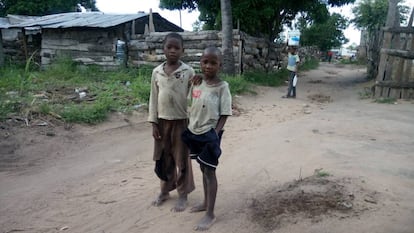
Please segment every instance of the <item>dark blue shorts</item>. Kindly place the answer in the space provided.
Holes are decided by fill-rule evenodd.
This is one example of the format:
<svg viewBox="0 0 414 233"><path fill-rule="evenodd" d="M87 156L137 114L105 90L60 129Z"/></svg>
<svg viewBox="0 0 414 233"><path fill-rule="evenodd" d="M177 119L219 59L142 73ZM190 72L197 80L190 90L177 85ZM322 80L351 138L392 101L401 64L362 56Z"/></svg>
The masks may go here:
<svg viewBox="0 0 414 233"><path fill-rule="evenodd" d="M209 167L215 170L218 164L218 160L221 154L221 150L220 146L222 135L224 131L223 130L218 133L218 136L214 129L212 129L206 133L200 135L196 135L187 129L182 133L182 138L183 142L187 145L190 151L190 155L192 159L197 159L197 162L201 164Z"/></svg>

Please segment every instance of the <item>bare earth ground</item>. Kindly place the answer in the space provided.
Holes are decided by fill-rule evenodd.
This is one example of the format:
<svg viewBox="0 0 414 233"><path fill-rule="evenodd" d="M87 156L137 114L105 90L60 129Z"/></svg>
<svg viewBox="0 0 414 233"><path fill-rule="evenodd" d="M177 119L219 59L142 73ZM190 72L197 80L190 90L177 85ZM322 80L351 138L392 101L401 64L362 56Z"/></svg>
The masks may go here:
<svg viewBox="0 0 414 233"><path fill-rule="evenodd" d="M257 89L258 95L234 97L238 107L228 122L223 140L223 153L217 173L219 185L216 207L217 223L207 232L232 233L276 232L281 233L368 233L414 233L414 106L412 101L399 101L395 104L380 104L360 97L371 84L364 80L365 71L362 67L321 64L320 69L299 74L298 99L281 99L287 87L274 88L262 87ZM34 232L119 233L123 232L162 233L190 232L204 213L170 212L177 197L176 191L162 207L152 207L150 203L159 191L158 181L153 171L151 130L145 119L145 111L131 116L115 115L107 122L98 126L85 126L75 125L70 129L49 122L48 126L12 127L7 123L0 126L0 232ZM202 198L201 176L197 164L193 162L197 188L189 197L189 205L197 204Z"/></svg>

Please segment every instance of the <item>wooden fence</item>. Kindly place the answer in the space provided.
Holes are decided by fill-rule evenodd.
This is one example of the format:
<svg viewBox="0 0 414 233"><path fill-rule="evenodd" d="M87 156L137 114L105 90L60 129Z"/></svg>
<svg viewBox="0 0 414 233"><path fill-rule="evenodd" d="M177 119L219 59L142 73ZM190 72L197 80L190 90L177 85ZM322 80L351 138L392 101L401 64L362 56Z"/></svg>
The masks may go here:
<svg viewBox="0 0 414 233"><path fill-rule="evenodd" d="M374 97L379 97L403 99L414 99L414 33L413 21L414 15L414 11L413 9L407 27L403 27L399 26L395 27L386 27L383 31L384 35L383 44L381 51L381 55L378 72L376 79L374 94Z"/></svg>

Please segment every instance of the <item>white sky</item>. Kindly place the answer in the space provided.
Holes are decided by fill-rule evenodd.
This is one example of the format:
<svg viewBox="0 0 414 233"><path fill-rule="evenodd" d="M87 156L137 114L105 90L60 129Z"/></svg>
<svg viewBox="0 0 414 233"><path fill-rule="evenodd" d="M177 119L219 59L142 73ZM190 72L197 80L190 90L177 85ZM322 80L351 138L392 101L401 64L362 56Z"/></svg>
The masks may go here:
<svg viewBox="0 0 414 233"><path fill-rule="evenodd" d="M192 31L192 24L198 19L199 13L198 11L194 11L189 13L186 9L181 12L181 22L180 19L180 13L178 10L174 11L164 10L159 9L159 0L96 0L96 5L100 11L105 12L103 13L130 14L136 13L139 11L149 12L150 7L153 12L157 12L163 17L175 24L182 27L183 29L188 31ZM356 29L351 25L344 32L345 37L350 40L347 45L354 43L359 45L360 39L360 31ZM345 16L349 18L353 17L351 8L352 9L353 5L347 5L340 8L334 8L330 11L340 13ZM413 5L412 0L406 0L405 4Z"/></svg>
<svg viewBox="0 0 414 233"><path fill-rule="evenodd" d="M140 11L149 12L151 7L153 13L154 12L159 13L160 15L178 26L180 26L185 30L190 31L193 29L192 25L198 18L199 14L198 10L190 13L186 10L181 11L181 26L180 24L180 13L178 10L172 11L166 10L162 10L158 7L159 5L159 0L96 0L96 5L100 11L105 13L122 14L132 14L136 13Z"/></svg>
<svg viewBox="0 0 414 233"><path fill-rule="evenodd" d="M352 25L351 25L346 29L345 28L344 33L345 37L350 41L345 45L344 44L345 47L349 45L354 44L359 45L360 43L360 36L361 34L359 30L357 29ZM352 13L352 8L355 6L348 4L350 5L346 5L339 8L338 7L332 8L330 10L331 13L338 13L350 19L354 17Z"/></svg>

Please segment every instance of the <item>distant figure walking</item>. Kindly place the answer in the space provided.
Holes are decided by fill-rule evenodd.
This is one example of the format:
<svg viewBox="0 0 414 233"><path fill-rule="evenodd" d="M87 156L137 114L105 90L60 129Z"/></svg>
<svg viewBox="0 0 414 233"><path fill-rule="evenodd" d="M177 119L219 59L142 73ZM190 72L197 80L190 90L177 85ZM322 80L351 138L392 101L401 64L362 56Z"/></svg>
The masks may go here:
<svg viewBox="0 0 414 233"><path fill-rule="evenodd" d="M328 58L328 62L331 63L332 58L333 54L333 52L329 50L327 54Z"/></svg>

